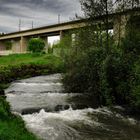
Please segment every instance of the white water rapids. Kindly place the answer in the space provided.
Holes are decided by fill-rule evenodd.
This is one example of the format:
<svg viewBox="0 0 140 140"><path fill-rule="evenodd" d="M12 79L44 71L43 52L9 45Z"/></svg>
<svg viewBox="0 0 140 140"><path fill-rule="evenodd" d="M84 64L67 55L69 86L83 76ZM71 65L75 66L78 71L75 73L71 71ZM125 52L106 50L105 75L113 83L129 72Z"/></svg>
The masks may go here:
<svg viewBox="0 0 140 140"><path fill-rule="evenodd" d="M105 107L96 109L93 109L89 106L86 107L87 101L83 105L83 99L81 94L71 93L64 93L63 87L61 83L61 78L62 78L60 74L55 74L53 75L36 77L23 80L17 81L11 84L9 88L5 90L7 97L7 99L10 103L12 111L18 113L22 117L25 122L28 129L40 138L44 140L140 140L140 123L134 119L120 114ZM71 102L72 99L77 96L78 101ZM123 110L123 108L115 107L120 110Z"/></svg>

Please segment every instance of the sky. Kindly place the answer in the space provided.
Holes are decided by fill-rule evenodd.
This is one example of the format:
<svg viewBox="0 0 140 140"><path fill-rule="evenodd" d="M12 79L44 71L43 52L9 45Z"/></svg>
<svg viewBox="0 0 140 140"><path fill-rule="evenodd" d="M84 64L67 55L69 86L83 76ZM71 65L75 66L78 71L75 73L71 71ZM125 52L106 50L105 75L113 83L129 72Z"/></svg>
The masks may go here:
<svg viewBox="0 0 140 140"><path fill-rule="evenodd" d="M64 22L72 20L74 17L75 19L75 14L77 14L80 16L82 15L81 8L79 1L80 0L0 0L0 32L8 33L11 32L19 31L19 22L21 19L21 30L31 29L32 27L32 21L33 23L34 28L58 23L58 16L60 13L60 22Z"/></svg>

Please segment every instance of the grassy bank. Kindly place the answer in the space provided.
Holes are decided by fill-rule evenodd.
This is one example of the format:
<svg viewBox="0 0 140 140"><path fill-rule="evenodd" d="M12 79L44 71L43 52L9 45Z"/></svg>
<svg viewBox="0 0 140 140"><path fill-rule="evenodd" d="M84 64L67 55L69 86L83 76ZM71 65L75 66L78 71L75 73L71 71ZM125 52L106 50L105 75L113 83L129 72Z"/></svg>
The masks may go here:
<svg viewBox="0 0 140 140"><path fill-rule="evenodd" d="M4 56L0 57L0 67L5 66L11 65L26 64L32 63L43 64L48 64L53 62L56 63L54 64L59 63L59 59L55 59L58 58L52 55L44 54L12 54L14 55Z"/></svg>
<svg viewBox="0 0 140 140"><path fill-rule="evenodd" d="M25 127L24 123L20 117L15 116L10 113L9 106L7 102L1 97L0 98L0 140L37 140L37 139L32 133L28 132L26 128Z"/></svg>
<svg viewBox="0 0 140 140"><path fill-rule="evenodd" d="M4 94L2 90L7 87L13 81L20 79L36 76L41 75L45 75L59 72L63 72L64 69L63 66L62 60L58 57L51 55L41 54L43 55L31 54L21 54L19 55L15 54L17 55L12 55L1 57L0 58L0 95ZM37 138L32 134L26 130L24 123L20 117L14 116L15 115L11 114L9 104L5 101L4 97L0 96L0 140L36 140Z"/></svg>
<svg viewBox="0 0 140 140"><path fill-rule="evenodd" d="M51 74L53 73L60 72L60 73L64 71L62 60L58 57L51 55L41 54L43 55L35 54L15 54L17 55L12 55L1 57L0 58L0 87L1 89L6 87L6 85L13 81L25 78L41 75Z"/></svg>

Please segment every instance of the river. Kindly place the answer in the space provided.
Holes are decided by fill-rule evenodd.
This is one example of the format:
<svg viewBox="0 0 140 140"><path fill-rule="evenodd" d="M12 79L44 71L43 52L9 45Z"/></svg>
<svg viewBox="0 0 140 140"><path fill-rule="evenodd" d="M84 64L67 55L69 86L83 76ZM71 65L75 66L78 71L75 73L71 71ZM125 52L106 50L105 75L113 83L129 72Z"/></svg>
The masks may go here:
<svg viewBox="0 0 140 140"><path fill-rule="evenodd" d="M89 98L83 98L82 94L74 93L65 93L61 82L61 78L62 78L61 74L54 74L52 75L44 76L40 76L22 80L17 81L11 84L11 86L7 89L5 91L7 97L7 101L10 103L12 112L21 116L25 122L27 128L36 135L40 138L44 140L140 140L140 121L128 116L119 113L125 109L116 105L113 110L109 109L110 108L105 107L94 109L90 107L90 102L88 105L87 102L91 99Z"/></svg>

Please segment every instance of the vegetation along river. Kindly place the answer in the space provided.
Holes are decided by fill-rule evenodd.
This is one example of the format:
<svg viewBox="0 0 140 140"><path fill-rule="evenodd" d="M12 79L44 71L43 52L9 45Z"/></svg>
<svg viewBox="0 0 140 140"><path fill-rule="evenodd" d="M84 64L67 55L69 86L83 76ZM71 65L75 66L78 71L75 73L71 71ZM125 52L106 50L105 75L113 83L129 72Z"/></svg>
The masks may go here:
<svg viewBox="0 0 140 140"><path fill-rule="evenodd" d="M113 110L106 107L95 109L91 108L87 103L88 98L84 101L81 94L75 93L65 93L63 87L61 83L61 78L62 78L61 74L55 74L53 75L45 76L41 76L13 82L9 88L5 90L7 97L7 99L10 103L12 112L18 114L22 117L25 122L28 129L39 137L44 140L140 140L140 121L135 119L131 117L122 115L121 113L124 109L116 105ZM78 98L78 101L74 100Z"/></svg>

